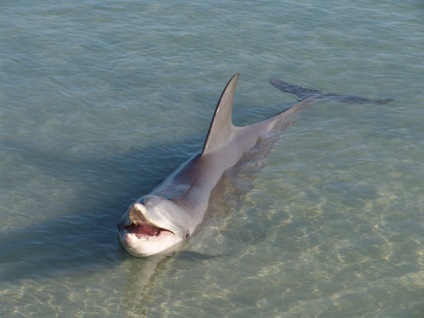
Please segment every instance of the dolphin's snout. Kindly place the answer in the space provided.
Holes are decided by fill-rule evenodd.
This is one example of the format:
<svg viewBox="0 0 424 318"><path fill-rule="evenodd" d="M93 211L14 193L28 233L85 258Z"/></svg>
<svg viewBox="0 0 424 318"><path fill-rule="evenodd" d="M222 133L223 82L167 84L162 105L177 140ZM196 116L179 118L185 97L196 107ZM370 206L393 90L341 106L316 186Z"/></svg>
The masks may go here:
<svg viewBox="0 0 424 318"><path fill-rule="evenodd" d="M141 204L137 203L133 204L122 217L120 221L119 221L117 225L118 231L124 230L123 229L127 226L133 224L140 224L147 221L143 215L143 211L145 211L145 207Z"/></svg>
<svg viewBox="0 0 424 318"><path fill-rule="evenodd" d="M143 209L144 211L144 206L143 206L140 204L137 203L133 205L133 206L130 210L128 216L131 222L135 224L140 223L144 221L145 222L146 220L142 213Z"/></svg>

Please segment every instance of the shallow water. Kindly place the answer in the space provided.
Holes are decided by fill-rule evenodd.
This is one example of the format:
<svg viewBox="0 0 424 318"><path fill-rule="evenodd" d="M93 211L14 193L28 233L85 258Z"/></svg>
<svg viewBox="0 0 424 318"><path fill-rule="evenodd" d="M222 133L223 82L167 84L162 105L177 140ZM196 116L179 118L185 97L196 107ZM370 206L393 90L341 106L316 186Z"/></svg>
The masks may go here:
<svg viewBox="0 0 424 318"><path fill-rule="evenodd" d="M424 102L424 6L421 1L387 2L373 5L366 1L273 1L263 2L207 1L191 3L90 0L71 3L52 1L15 1L3 4L0 13L0 112L1 152L0 317L161 317L165 316L230 317L424 317L424 112L422 106ZM387 105L351 105L324 101L305 111L277 145L260 170L255 166L233 172L237 182L222 181L210 209L207 222L181 253L163 258L136 259L128 255L118 243L115 225L127 206L140 195L147 192L201 146L217 100L230 75L241 73L236 95L234 120L239 124L255 123L294 103L295 97L280 92L267 83L272 75L296 84L329 92L395 100Z"/></svg>

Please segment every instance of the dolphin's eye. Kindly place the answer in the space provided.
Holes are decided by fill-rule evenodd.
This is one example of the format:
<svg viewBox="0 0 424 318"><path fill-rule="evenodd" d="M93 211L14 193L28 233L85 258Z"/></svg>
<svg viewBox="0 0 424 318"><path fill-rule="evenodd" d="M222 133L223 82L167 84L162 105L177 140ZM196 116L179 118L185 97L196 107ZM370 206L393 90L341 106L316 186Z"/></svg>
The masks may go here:
<svg viewBox="0 0 424 318"><path fill-rule="evenodd" d="M186 240L189 236L188 232L185 237Z"/></svg>

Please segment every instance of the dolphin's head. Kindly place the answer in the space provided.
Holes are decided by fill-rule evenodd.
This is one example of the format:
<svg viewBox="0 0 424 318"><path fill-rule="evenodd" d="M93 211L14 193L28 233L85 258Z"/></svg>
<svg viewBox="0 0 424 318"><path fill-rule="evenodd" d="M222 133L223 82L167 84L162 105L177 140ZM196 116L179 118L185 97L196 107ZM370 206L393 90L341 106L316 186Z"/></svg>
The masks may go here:
<svg viewBox="0 0 424 318"><path fill-rule="evenodd" d="M153 195L148 195L141 198L131 205L118 224L119 237L121 242L128 252L135 256L147 256L168 251L174 246L181 242L189 236L189 232L182 209L177 205L171 201L161 197Z"/></svg>

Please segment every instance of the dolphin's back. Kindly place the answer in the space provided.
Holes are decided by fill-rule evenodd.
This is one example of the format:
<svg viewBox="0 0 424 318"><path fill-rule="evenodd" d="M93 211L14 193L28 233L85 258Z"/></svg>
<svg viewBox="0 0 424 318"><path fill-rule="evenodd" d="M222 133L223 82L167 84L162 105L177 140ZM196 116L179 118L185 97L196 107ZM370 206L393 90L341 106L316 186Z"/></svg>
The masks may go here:
<svg viewBox="0 0 424 318"><path fill-rule="evenodd" d="M200 223L206 210L211 192L218 182L225 171L235 166L243 157L247 153L263 138L273 131L282 132L293 123L295 114L301 111L315 100L315 97L310 97L296 104L290 108L276 115L261 122L252 125L241 127L234 126L232 122L233 99L234 95L235 87L239 74L236 74L231 78L223 92L216 108L201 155L196 157L190 163L182 166L174 177L171 187L180 186L186 179L185 187L186 191L181 195L177 196L172 200L182 206L191 214L192 218L198 218Z"/></svg>

